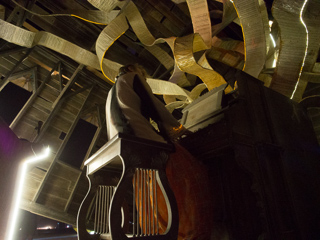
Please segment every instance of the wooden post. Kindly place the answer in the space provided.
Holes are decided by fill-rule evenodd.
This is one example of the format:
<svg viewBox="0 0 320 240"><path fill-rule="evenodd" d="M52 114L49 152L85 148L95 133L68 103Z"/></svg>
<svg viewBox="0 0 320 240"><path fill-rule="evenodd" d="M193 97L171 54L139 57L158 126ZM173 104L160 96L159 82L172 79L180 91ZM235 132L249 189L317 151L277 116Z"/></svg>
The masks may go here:
<svg viewBox="0 0 320 240"><path fill-rule="evenodd" d="M63 82L62 75L62 71L63 67L62 69L62 64L61 61L58 67L59 77L59 91L61 92L63 88Z"/></svg>
<svg viewBox="0 0 320 240"><path fill-rule="evenodd" d="M55 107L64 96L69 88L70 88L75 81L79 72L81 71L84 66L83 64L80 64L76 70L73 74L69 81L65 86L58 97L53 104L52 107L55 108Z"/></svg>
<svg viewBox="0 0 320 240"><path fill-rule="evenodd" d="M96 131L94 136L88 149L83 162L81 166L81 169L85 168L84 167L84 161L88 159L92 153L93 149L95 146L102 132L102 131L105 127L105 119L102 120L102 116L101 113L100 108L101 107L97 106L98 124L99 125L97 130Z"/></svg>

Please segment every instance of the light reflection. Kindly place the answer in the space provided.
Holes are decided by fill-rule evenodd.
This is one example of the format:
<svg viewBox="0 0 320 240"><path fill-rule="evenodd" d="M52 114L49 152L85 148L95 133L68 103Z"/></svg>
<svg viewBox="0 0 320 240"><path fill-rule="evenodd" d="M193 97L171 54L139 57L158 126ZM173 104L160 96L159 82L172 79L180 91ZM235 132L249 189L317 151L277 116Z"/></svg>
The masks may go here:
<svg viewBox="0 0 320 240"><path fill-rule="evenodd" d="M303 15L304 9L308 0L305 0L303 5L300 11L300 21L303 25L305 29L306 33L306 47L304 56L303 60L299 74L299 76L297 82L295 86L295 88L290 99L292 99L297 89L297 87L299 83L301 76L303 68L305 64L305 62L307 55L309 40L308 28L307 27L303 19Z"/></svg>
<svg viewBox="0 0 320 240"><path fill-rule="evenodd" d="M28 164L37 162L38 161L43 160L48 157L50 152L50 148L48 147L44 150L43 154L37 155L34 156L23 161L19 168L18 178L16 184L15 190L14 197L15 202L11 208L11 212L9 220L8 228L6 234L6 240L13 240L14 238L14 231L15 231L18 218L19 207L22 194L23 187L27 170Z"/></svg>

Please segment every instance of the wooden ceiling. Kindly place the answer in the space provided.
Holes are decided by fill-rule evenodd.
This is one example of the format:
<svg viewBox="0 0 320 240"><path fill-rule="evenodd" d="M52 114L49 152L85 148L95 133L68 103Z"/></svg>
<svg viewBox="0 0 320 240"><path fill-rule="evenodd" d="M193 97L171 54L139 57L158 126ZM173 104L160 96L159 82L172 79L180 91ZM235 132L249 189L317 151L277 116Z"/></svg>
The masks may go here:
<svg viewBox="0 0 320 240"><path fill-rule="evenodd" d="M85 49L91 51L95 52L95 43L99 35L105 26L97 24L93 24L74 17L41 17L27 13L9 0L5 0L1 2L5 7L6 20L16 25L20 25L31 31L44 31L52 33ZM193 33L193 28L188 7L186 3L176 4L169 0L164 0L160 1L154 0L138 0L134 1L145 21L149 30L155 38L163 38L174 36L178 37L187 35ZM158 60L149 52L143 46L133 31L130 29L116 41L108 51L108 59L112 60L121 64L135 63L139 63L145 67L150 75L156 75L161 76L166 69L162 67ZM34 12L41 14L46 14L72 12L74 10L92 10L97 9L85 0L62 0L52 1L48 0L28 1L20 1L18 2ZM220 23L222 16L223 4L219 2L209 1L208 4L211 18L213 23ZM241 28L237 24L231 23L220 36L231 36L236 39L242 40ZM172 54L168 46L160 45L168 53ZM25 14L23 20L20 19L21 14ZM170 75L168 73L165 77L168 79Z"/></svg>
<svg viewBox="0 0 320 240"><path fill-rule="evenodd" d="M81 168L76 169L60 161L60 156L77 122L81 118L95 125L98 129L85 158L91 154L107 141L103 114L106 97L112 83L97 69L83 65L60 53L41 46L30 49L0 39L0 90L10 80L24 87L33 79L33 85L27 90L35 92L33 102L13 122L11 127L19 137L32 141L48 142L52 148L53 156L32 170L28 177L28 190L24 198L23 206L26 210L55 219L73 224L78 207L85 193L85 188L78 185L85 185ZM287 67L280 64L276 67L272 66L274 51L264 53L266 59L262 60L254 55L250 56L245 51L255 50L259 43L253 38L244 43L243 31L248 31L241 25L234 8L226 10L225 5L230 2L226 0L208 0L207 3L215 42L209 53L213 69L220 73L226 69L223 64L243 70L245 60L247 69L258 62L262 71L255 75L269 87L275 75L281 81L281 71ZM53 34L95 54L95 44L105 26L88 22L75 17L58 16L42 17L25 11L10 0L2 0L1 4L5 7L5 21L33 32L45 31ZM194 32L188 4L182 1L178 4L170 0L133 0L151 33L155 38L184 37ZM172 68L167 69L158 59L145 48L131 27L108 49L107 58L120 64L137 63L143 65L151 76L165 80L170 78ZM308 68L302 75L303 79L312 79L303 88L302 97L320 95L320 66L318 56L319 44L317 24L320 8L316 0L309 0L306 13L313 33L310 39L309 53L313 57L306 60ZM19 4L36 13L43 14L71 13L77 10L93 10L97 9L86 0L18 0ZM305 49L305 39L296 34L294 39L301 44L302 48L289 47L289 55L285 55L281 62L296 63L294 71L289 70L284 72L299 74ZM320 143L320 112L319 103L315 102L310 112ZM277 43L295 44L286 38L282 43L277 22L275 21L271 31ZM271 8L273 1L266 1L266 18L273 19ZM273 2L287 3L287 6L295 6L302 1L277 0ZM168 45L161 43L160 48L173 58L173 53ZM292 79L289 75L283 80L291 89L297 79ZM39 121L44 123L39 135L34 133ZM237 5L240 14L250 6ZM254 25L252 21L244 15L246 26ZM198 61L203 52L198 52L194 56ZM233 0L235 4L245 3L249 1ZM202 81L198 77L191 88ZM263 4L262 0L250 1ZM290 88L281 86L285 91ZM67 186L61 190L61 185Z"/></svg>

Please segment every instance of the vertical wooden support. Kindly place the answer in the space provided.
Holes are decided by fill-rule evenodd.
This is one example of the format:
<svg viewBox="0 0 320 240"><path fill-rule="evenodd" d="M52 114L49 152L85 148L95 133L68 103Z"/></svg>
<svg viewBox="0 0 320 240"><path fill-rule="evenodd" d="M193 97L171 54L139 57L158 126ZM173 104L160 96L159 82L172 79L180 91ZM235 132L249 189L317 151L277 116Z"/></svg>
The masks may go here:
<svg viewBox="0 0 320 240"><path fill-rule="evenodd" d="M68 212L68 210L73 199L77 188L78 187L78 183L83 173L84 175L84 172L83 172L79 174L74 186L74 187L68 199L64 209L64 212Z"/></svg>
<svg viewBox="0 0 320 240"><path fill-rule="evenodd" d="M79 120L81 115L81 113L94 87L94 85L93 84L90 90L78 113L75 120L71 126L63 142L59 148L55 157L51 163L48 170L45 175L33 199L33 202L37 202L42 190L44 187L47 181L47 180L51 173L57 160L58 160L68 141L70 139L71 135Z"/></svg>
<svg viewBox="0 0 320 240"><path fill-rule="evenodd" d="M58 67L59 77L59 91L61 92L63 88L63 82L62 75L62 71L63 67L62 69L62 64L61 61Z"/></svg>
<svg viewBox="0 0 320 240"><path fill-rule="evenodd" d="M21 27L21 25L22 27L26 19L30 13L24 10L23 11L22 13L21 13L19 18L17 22L17 26ZM31 9L34 4L37 1L35 0L31 0L33 1L28 0L27 2L26 0L25 6L27 9Z"/></svg>
<svg viewBox="0 0 320 240"><path fill-rule="evenodd" d="M102 116L101 111L99 106L97 106L98 124L98 129L97 129L93 138L86 154L83 162L81 166L81 169L85 168L84 167L84 161L88 159L92 153L93 150L102 132L102 131L105 127L105 119L102 120Z"/></svg>
<svg viewBox="0 0 320 240"><path fill-rule="evenodd" d="M33 93L35 93L38 87L38 68L36 65L32 71L33 80L32 83Z"/></svg>
<svg viewBox="0 0 320 240"><path fill-rule="evenodd" d="M70 88L75 81L79 72L81 71L84 66L83 64L80 64L76 70L73 74L69 81L65 86L58 97L55 101L52 106L54 108L64 96L69 88Z"/></svg>
<svg viewBox="0 0 320 240"><path fill-rule="evenodd" d="M51 75L55 70L57 68L58 64L56 64L49 73L46 78L41 84L37 90L33 92L33 93L22 109L20 111L10 125L10 128L13 129L14 129L17 124L21 118L33 103L36 98L43 89L48 81L51 79Z"/></svg>

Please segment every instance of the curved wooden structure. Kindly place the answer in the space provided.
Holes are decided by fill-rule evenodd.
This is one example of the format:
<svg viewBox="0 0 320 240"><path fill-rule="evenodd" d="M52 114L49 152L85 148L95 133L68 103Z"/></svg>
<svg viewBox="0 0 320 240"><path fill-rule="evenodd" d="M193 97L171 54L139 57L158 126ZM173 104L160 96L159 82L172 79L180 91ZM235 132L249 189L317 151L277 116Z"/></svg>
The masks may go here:
<svg viewBox="0 0 320 240"><path fill-rule="evenodd" d="M129 239L142 239L140 238L175 240L177 239L179 222L178 217L178 210L174 195L167 180L165 170L168 154L173 151L173 146L122 134L118 134L106 144L96 153L86 161L87 170L87 174L89 181L95 173L103 168L122 170L121 178L112 197L110 204L107 224L109 229L107 234L110 239L124 240ZM78 236L80 240L85 239L99 239L98 234L92 235L87 233L85 224L87 212L97 189L97 184L93 183L79 211L77 223L78 227ZM166 231L162 233L157 229L158 219L158 210L156 204L156 183L160 188L167 205L168 218ZM126 231L126 223L122 213L123 204L126 199L126 195L133 187L132 210L129 215L133 223L132 230ZM109 209L102 209L105 213ZM101 238L107 237L102 234ZM99 205L104 204L99 201Z"/></svg>

